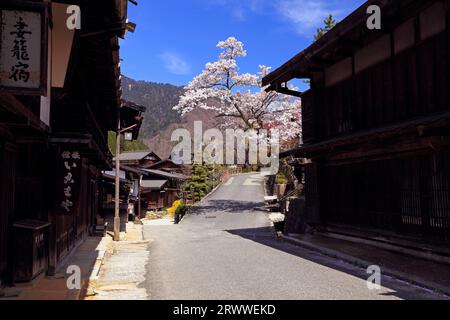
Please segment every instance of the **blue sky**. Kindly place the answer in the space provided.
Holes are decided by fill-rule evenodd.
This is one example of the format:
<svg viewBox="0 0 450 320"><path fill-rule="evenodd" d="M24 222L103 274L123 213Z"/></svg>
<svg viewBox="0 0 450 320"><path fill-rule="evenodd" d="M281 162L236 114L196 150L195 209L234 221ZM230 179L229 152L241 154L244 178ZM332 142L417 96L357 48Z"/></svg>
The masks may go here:
<svg viewBox="0 0 450 320"><path fill-rule="evenodd" d="M312 43L315 30L322 25L323 19L331 12L339 21L366 1L359 0L185 0L138 0L139 6L130 5L129 20L138 24L135 34L128 33L125 41L121 42L122 73L137 80L143 80L180 85L185 85L195 76L200 73L207 62L216 60L219 52L216 46L218 41L234 36L244 43L249 55L239 61L241 72L258 73L258 66L262 64L276 68Z"/></svg>

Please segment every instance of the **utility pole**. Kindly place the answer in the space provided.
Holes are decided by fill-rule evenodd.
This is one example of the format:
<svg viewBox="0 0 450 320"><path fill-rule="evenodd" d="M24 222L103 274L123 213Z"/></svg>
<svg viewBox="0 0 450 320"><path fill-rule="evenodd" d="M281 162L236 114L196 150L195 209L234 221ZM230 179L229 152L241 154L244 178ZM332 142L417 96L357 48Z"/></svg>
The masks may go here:
<svg viewBox="0 0 450 320"><path fill-rule="evenodd" d="M138 126L137 124L125 129L121 130L121 124L120 111L119 109L118 122L118 127L116 135L116 144L115 167L115 206L114 229L114 241L120 241L120 183L120 164L121 138L121 134L133 129Z"/></svg>
<svg viewBox="0 0 450 320"><path fill-rule="evenodd" d="M115 207L114 228L114 241L120 241L120 154L121 148L121 123L120 110L119 108L118 117L118 126L116 136L116 144L115 167Z"/></svg>

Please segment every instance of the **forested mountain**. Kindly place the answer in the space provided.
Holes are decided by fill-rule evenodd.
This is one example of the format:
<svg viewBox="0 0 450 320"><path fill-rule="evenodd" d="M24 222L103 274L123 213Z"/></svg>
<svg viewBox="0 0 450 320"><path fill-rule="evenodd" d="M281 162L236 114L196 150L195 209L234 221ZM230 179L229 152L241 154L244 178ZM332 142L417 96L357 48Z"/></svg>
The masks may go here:
<svg viewBox="0 0 450 320"><path fill-rule="evenodd" d="M177 105L180 97L183 93L183 88L174 86L169 84L163 84L141 81L136 81L123 76L122 83L123 98L143 106L147 107L147 109L144 122L140 132L143 139L153 137L173 123L181 122L181 117L177 112L172 110L173 106Z"/></svg>
<svg viewBox="0 0 450 320"><path fill-rule="evenodd" d="M142 81L137 81L123 76L122 83L123 99L139 104L147 108L146 112L144 116L144 121L140 133L140 139L153 151L162 157L169 157L173 145L170 140L173 131L178 128L185 128L193 132L194 121L202 121L204 130L211 128L216 127L218 122L213 112L209 111L199 110L193 112L183 117L178 112L173 110L173 107L178 104L179 98L184 92L183 88L168 84L164 84Z"/></svg>

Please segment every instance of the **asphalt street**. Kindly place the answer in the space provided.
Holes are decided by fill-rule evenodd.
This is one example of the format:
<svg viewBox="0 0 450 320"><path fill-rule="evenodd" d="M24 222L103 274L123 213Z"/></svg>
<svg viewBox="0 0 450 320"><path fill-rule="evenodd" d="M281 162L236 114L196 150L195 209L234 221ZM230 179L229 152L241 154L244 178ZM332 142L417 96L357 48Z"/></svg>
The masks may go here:
<svg viewBox="0 0 450 320"><path fill-rule="evenodd" d="M368 277L365 270L282 241L276 235L270 225L267 212L263 212L263 177L258 174L245 174L232 178L218 189L178 225L144 226L144 238L151 240L145 280L140 286L146 289L148 299L231 300L251 299L260 300L337 299L368 299L373 300L390 299L435 299L440 297L429 291L388 277L383 276L381 290L369 290L366 281Z"/></svg>

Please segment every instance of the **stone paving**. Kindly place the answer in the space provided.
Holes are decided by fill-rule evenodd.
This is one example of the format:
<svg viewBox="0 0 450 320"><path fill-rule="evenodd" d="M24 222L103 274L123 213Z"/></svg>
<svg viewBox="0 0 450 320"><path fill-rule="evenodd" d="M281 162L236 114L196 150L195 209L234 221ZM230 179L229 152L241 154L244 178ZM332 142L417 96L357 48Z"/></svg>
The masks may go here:
<svg viewBox="0 0 450 320"><path fill-rule="evenodd" d="M112 241L112 233L103 238L90 237L81 245L60 269L56 276L50 277L42 275L30 283L20 284L13 288L9 288L0 293L0 299L11 300L101 300L142 299L147 299L146 290L138 288L139 283L144 281L146 264L148 259L147 242L142 239L142 226L131 223L127 223L127 233L122 232L120 236L121 241L116 243ZM71 265L78 265L81 270L81 290L69 290L66 283L69 275L64 272Z"/></svg>
<svg viewBox="0 0 450 320"><path fill-rule="evenodd" d="M76 249L74 253L60 269L54 277L49 277L42 275L30 283L23 284L19 284L15 287L6 289L5 294L10 297L4 300L76 300L80 299L87 286L89 279L96 276L99 270L105 255L112 242L111 236L102 238L94 237L90 237ZM67 280L70 275L65 272L70 265L75 265L80 267L81 271L81 290L69 290L67 287Z"/></svg>
<svg viewBox="0 0 450 320"><path fill-rule="evenodd" d="M127 233L123 241L114 244L112 250L108 252L98 276L90 280L88 291L85 300L147 300L147 293L145 288L139 288L139 284L145 281L145 268L147 264L149 255L148 248L148 241L143 241L142 234L142 226L133 224L127 224Z"/></svg>

